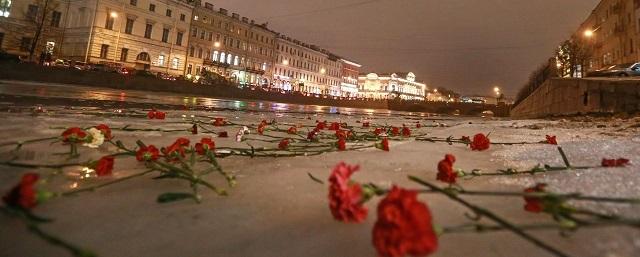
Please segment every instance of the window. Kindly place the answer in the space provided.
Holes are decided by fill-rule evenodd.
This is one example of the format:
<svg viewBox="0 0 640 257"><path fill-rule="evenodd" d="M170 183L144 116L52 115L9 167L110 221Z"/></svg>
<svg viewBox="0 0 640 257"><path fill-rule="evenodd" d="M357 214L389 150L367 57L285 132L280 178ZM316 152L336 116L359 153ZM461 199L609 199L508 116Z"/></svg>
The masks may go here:
<svg viewBox="0 0 640 257"><path fill-rule="evenodd" d="M228 54L227 57L227 62L228 64L232 64L232 60L233 58L232 54Z"/></svg>
<svg viewBox="0 0 640 257"><path fill-rule="evenodd" d="M127 34L132 34L133 27L134 23L134 20L129 18L128 17L126 21L125 32Z"/></svg>
<svg viewBox="0 0 640 257"><path fill-rule="evenodd" d="M137 0L130 0L130 5L135 6L137 6Z"/></svg>
<svg viewBox="0 0 640 257"><path fill-rule="evenodd" d="M224 63L226 59L225 58L226 56L224 52L222 52L220 56L220 58L219 62Z"/></svg>
<svg viewBox="0 0 640 257"><path fill-rule="evenodd" d="M193 67L192 64L188 64L187 70L187 74L191 74L192 72Z"/></svg>
<svg viewBox="0 0 640 257"><path fill-rule="evenodd" d="M182 44L183 32L178 32L177 35L176 40L176 44L177 46L181 46Z"/></svg>
<svg viewBox="0 0 640 257"><path fill-rule="evenodd" d="M206 33L203 29L200 33L200 39L204 40L205 38L205 33Z"/></svg>
<svg viewBox="0 0 640 257"><path fill-rule="evenodd" d="M239 57L237 56L235 56L234 63L234 65L238 66L239 64Z"/></svg>
<svg viewBox="0 0 640 257"><path fill-rule="evenodd" d="M38 12L38 6L36 5L29 5L28 8L26 15L27 20L35 20L37 16Z"/></svg>
<svg viewBox="0 0 640 257"><path fill-rule="evenodd" d="M210 3L205 3L205 8L208 9L213 10L214 6Z"/></svg>
<svg viewBox="0 0 640 257"><path fill-rule="evenodd" d="M194 27L191 31L191 37L195 37L197 36L197 32L198 32L197 28Z"/></svg>
<svg viewBox="0 0 640 257"><path fill-rule="evenodd" d="M152 24L146 24L145 32L144 37L150 39L151 37L153 26Z"/></svg>
<svg viewBox="0 0 640 257"><path fill-rule="evenodd" d="M113 27L115 22L115 18L110 15L107 15L106 23L105 24L105 28L111 30L113 30Z"/></svg>
<svg viewBox="0 0 640 257"><path fill-rule="evenodd" d="M149 11L154 12L155 12L156 7L155 4L150 4L149 7Z"/></svg>
<svg viewBox="0 0 640 257"><path fill-rule="evenodd" d="M21 41L20 47L20 51L26 52L30 50L32 41L32 38L28 37L23 37Z"/></svg>
<svg viewBox="0 0 640 257"><path fill-rule="evenodd" d="M100 58L105 59L107 58L109 49L109 45L103 44L102 43L100 54Z"/></svg>
<svg viewBox="0 0 640 257"><path fill-rule="evenodd" d="M60 25L61 17L61 13L57 11L53 11L52 13L51 24L52 27L59 27Z"/></svg>
<svg viewBox="0 0 640 257"><path fill-rule="evenodd" d="M198 51L198 58L202 58L203 52L202 48L199 48Z"/></svg>
<svg viewBox="0 0 640 257"><path fill-rule="evenodd" d="M2 45L4 37L4 33L1 33L0 31L0 47L2 47Z"/></svg>
<svg viewBox="0 0 640 257"><path fill-rule="evenodd" d="M213 33L211 32L209 32L208 37L208 41L212 41L213 39Z"/></svg>
<svg viewBox="0 0 640 257"><path fill-rule="evenodd" d="M168 43L168 39L170 31L168 30L170 29L164 28L163 31L162 38L162 42L167 43Z"/></svg>
<svg viewBox="0 0 640 257"><path fill-rule="evenodd" d="M218 51L214 51L212 58L213 61L218 61L219 53Z"/></svg>
<svg viewBox="0 0 640 257"><path fill-rule="evenodd" d="M0 0L0 16L3 17L8 17L10 13L11 5L11 1L9 0Z"/></svg>
<svg viewBox="0 0 640 257"><path fill-rule="evenodd" d="M158 66L164 66L165 64L165 56L163 55L159 55L158 58Z"/></svg>
<svg viewBox="0 0 640 257"><path fill-rule="evenodd" d="M172 17L172 10L171 9L167 9L166 12L166 16L168 17Z"/></svg>
<svg viewBox="0 0 640 257"><path fill-rule="evenodd" d="M185 21L186 17L185 14L181 14L180 16L180 20L183 21Z"/></svg>
<svg viewBox="0 0 640 257"><path fill-rule="evenodd" d="M176 57L174 57L171 63L171 68L174 69L178 69L179 65L180 59Z"/></svg>
<svg viewBox="0 0 640 257"><path fill-rule="evenodd" d="M121 62L125 62L127 61L128 53L128 49L126 48L122 48L121 51L120 60Z"/></svg>
<svg viewBox="0 0 640 257"><path fill-rule="evenodd" d="M191 46L189 51L189 55L190 57L194 57L195 53L195 47L193 46Z"/></svg>

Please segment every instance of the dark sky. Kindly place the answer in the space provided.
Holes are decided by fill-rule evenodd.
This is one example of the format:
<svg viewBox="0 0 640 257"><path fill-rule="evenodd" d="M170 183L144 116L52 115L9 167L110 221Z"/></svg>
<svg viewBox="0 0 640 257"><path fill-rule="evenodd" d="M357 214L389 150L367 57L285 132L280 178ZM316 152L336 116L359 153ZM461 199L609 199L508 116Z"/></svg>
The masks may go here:
<svg viewBox="0 0 640 257"><path fill-rule="evenodd" d="M389 72L412 71L430 87L446 87L465 94L491 94L493 86L500 86L508 96L513 96L526 80L530 72L552 55L556 46L573 32L595 7L600 0L323 0L215 0L215 8L224 8L260 22L268 21L270 28L305 42L315 44L363 64L363 71Z"/></svg>

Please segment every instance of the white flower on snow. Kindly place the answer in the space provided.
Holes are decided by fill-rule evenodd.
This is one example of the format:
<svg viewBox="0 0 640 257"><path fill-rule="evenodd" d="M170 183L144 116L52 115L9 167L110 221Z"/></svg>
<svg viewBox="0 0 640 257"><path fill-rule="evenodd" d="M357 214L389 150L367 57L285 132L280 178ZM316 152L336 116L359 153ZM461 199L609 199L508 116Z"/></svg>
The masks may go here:
<svg viewBox="0 0 640 257"><path fill-rule="evenodd" d="M92 148L97 148L101 146L104 142L104 134L99 130L95 128L90 128L90 129L86 131L89 133L91 140L92 141L88 143L84 143L83 146L86 146Z"/></svg>

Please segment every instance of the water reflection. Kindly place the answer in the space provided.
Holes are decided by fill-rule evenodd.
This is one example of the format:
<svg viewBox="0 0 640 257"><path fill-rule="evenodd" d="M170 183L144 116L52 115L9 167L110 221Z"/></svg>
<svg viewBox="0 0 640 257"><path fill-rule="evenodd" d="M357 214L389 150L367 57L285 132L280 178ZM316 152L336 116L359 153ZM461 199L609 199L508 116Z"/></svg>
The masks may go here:
<svg viewBox="0 0 640 257"><path fill-rule="evenodd" d="M125 92L119 90L91 87L78 87L63 85L23 84L0 83L0 94L38 97L92 100L122 102L177 105L188 107L202 107L214 109L228 109L244 111L279 112L299 112L313 114L342 114L351 115L355 114L368 115L390 115L393 113L401 113L406 116L408 113L394 112L388 110L364 109L310 105L289 104L264 101L249 101L231 100L202 97L196 97L177 94L157 92L149 92L132 90ZM425 114L414 114L423 116Z"/></svg>

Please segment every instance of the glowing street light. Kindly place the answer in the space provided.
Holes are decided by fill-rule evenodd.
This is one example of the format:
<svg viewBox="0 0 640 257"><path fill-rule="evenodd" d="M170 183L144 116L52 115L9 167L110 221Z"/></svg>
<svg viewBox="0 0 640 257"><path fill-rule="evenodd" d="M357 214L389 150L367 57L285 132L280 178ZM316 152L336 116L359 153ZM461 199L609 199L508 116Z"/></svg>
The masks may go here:
<svg viewBox="0 0 640 257"><path fill-rule="evenodd" d="M326 72L326 69L325 68L321 68L320 72L323 74L327 73Z"/></svg>
<svg viewBox="0 0 640 257"><path fill-rule="evenodd" d="M283 65L288 66L289 65L289 61L287 60L283 60L282 64L283 62Z"/></svg>
<svg viewBox="0 0 640 257"><path fill-rule="evenodd" d="M594 36L594 32L596 31L592 30L588 29L590 30L586 30L584 33L584 36L589 38Z"/></svg>
<svg viewBox="0 0 640 257"><path fill-rule="evenodd" d="M115 18L119 17L118 16L117 12L113 11L110 13L110 17L115 19Z"/></svg>
<svg viewBox="0 0 640 257"><path fill-rule="evenodd" d="M215 42L214 45L214 47L219 48L221 46L220 42Z"/></svg>

